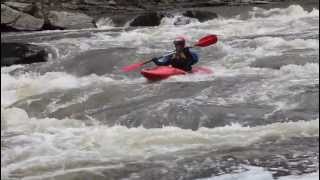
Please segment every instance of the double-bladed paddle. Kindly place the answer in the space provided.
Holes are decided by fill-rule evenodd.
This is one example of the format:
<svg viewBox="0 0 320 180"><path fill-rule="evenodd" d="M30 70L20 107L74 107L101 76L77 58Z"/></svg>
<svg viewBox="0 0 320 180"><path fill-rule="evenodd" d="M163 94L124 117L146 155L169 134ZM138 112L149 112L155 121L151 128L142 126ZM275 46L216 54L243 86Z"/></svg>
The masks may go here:
<svg viewBox="0 0 320 180"><path fill-rule="evenodd" d="M198 42L194 45L188 48L199 47L206 47L213 44L217 42L218 39L216 35L208 35L198 40ZM152 62L152 59L150 59L150 60L133 64L128 66L123 67L122 70L124 72L129 72L137 69L141 67L145 64ZM156 58L158 59L163 58L161 57L167 56L173 53L175 52L173 52L169 54L167 54Z"/></svg>

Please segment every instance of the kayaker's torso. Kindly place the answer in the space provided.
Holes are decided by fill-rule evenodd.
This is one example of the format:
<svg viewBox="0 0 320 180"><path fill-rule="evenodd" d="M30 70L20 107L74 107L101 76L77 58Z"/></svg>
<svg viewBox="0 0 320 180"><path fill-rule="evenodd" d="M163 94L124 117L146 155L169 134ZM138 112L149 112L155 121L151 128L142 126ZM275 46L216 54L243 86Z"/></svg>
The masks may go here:
<svg viewBox="0 0 320 180"><path fill-rule="evenodd" d="M198 62L198 55L194 52L190 51L189 48L184 48L182 52L173 54L165 57L161 59L153 61L156 62L154 63L161 66L166 65L170 65L173 67L189 72L192 70L192 65Z"/></svg>
<svg viewBox="0 0 320 180"><path fill-rule="evenodd" d="M189 50L185 48L183 51L184 52L174 54L171 58L170 63L173 67L181 69L185 71L191 71L192 67L191 66L195 60L194 59L194 58Z"/></svg>

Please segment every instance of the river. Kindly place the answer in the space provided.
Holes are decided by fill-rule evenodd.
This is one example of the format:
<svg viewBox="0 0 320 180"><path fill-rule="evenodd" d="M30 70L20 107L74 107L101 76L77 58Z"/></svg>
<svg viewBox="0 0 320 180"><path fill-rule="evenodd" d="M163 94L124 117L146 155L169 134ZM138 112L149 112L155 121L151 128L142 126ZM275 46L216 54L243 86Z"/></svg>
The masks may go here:
<svg viewBox="0 0 320 180"><path fill-rule="evenodd" d="M18 65L1 68L1 179L46 180L81 179L174 180L229 180L233 179L246 180L294 180L298 179L317 180L319 173L319 9L305 9L299 5L291 5L287 7L266 9L255 7L246 13L230 17L222 17L201 23L191 18L191 24L177 26L173 25L174 17L164 19L159 27L115 28L107 26L96 29L9 33L2 34L1 38L8 41L29 42L47 47L50 52L49 62L27 65ZM148 82L137 72L123 73L120 69L124 66L161 55L172 50L172 40L177 36L183 35L187 38L189 45L208 34L218 34L218 42L208 47L194 49L200 56L199 66L204 66L212 69L214 74L177 76L158 82ZM150 64L145 67L155 66Z"/></svg>

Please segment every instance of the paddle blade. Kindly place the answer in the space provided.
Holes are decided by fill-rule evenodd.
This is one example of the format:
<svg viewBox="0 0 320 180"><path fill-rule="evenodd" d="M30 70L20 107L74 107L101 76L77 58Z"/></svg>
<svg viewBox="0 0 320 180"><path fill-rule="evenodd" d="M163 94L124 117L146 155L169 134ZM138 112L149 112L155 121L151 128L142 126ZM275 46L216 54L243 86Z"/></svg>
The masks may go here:
<svg viewBox="0 0 320 180"><path fill-rule="evenodd" d="M124 67L121 69L123 73L124 72L128 72L133 71L141 67L141 65L142 67L144 63L138 63L134 64Z"/></svg>
<svg viewBox="0 0 320 180"><path fill-rule="evenodd" d="M201 38L195 46L205 47L213 44L217 42L218 40L217 36L215 35L208 35L208 36Z"/></svg>

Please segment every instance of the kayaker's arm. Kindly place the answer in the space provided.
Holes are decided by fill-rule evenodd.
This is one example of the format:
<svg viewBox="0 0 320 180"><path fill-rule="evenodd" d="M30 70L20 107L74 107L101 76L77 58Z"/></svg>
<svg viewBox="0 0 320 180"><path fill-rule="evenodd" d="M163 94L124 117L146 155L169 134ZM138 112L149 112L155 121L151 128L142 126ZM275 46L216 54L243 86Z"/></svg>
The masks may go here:
<svg viewBox="0 0 320 180"><path fill-rule="evenodd" d="M199 60L199 58L198 54L192 51L190 51L190 53L192 57L192 64L190 65L192 65L196 64Z"/></svg>
<svg viewBox="0 0 320 180"><path fill-rule="evenodd" d="M152 60L156 65L161 66L165 66L170 65L170 61L172 56L172 54L165 56L161 58L153 58Z"/></svg>

